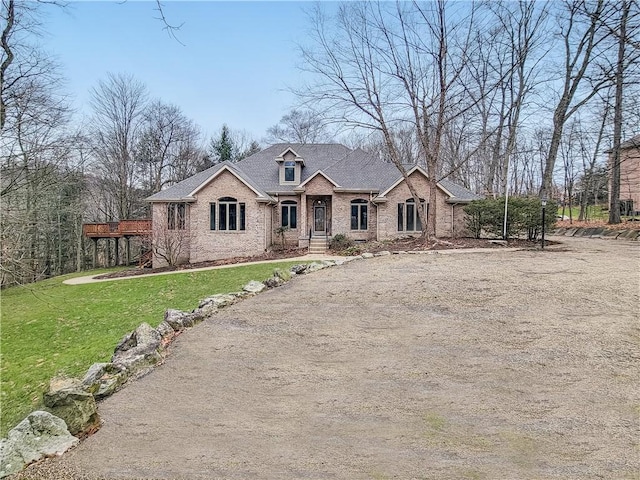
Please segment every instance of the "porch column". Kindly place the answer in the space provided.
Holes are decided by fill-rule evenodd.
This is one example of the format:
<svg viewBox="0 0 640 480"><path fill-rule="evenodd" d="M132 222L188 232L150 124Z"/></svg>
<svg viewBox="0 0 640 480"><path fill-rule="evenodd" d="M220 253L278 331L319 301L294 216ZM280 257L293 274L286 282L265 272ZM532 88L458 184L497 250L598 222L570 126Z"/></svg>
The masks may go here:
<svg viewBox="0 0 640 480"><path fill-rule="evenodd" d="M307 218L307 198L306 194L301 194L300 211L300 225L301 231L300 238L307 238L308 233Z"/></svg>

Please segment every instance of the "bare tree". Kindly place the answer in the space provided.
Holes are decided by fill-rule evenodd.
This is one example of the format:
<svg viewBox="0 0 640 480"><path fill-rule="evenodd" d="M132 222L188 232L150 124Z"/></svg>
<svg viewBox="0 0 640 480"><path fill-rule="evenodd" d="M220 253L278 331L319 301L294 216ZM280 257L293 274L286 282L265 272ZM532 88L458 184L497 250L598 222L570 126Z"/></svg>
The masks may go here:
<svg viewBox="0 0 640 480"><path fill-rule="evenodd" d="M190 234L186 217L186 208L184 204L168 204L166 215L159 215L154 219L154 223L151 243L154 255L163 260L170 266L175 266L186 261L185 256L189 250Z"/></svg>
<svg viewBox="0 0 640 480"><path fill-rule="evenodd" d="M176 183L195 173L197 166L201 159L202 153L201 149L196 146L200 144L200 131L193 121L187 118L177 106L164 103L160 100L155 100L148 105L143 114L141 127L135 148L135 158L143 190L148 194L160 191L164 186Z"/></svg>
<svg viewBox="0 0 640 480"><path fill-rule="evenodd" d="M617 56L615 64L615 74L614 78L615 94L612 157L610 190L609 223L614 224L621 223L620 210L620 149L623 121L623 91L627 81L624 77L629 61L626 54L630 44L629 35L630 31L637 31L637 24L628 30L632 2L635 6L632 18L638 18L637 4L631 0L622 0L616 38L617 42ZM632 64L635 64L640 56L640 49L632 53Z"/></svg>
<svg viewBox="0 0 640 480"><path fill-rule="evenodd" d="M147 91L145 86L130 75L108 73L106 80L99 81L98 86L92 89L90 103L93 109L92 134L94 141L95 167L103 181L106 191L112 196L116 203L115 211L109 212L110 220L133 218L139 215L142 207L140 201L141 193L136 191L135 179L136 175L136 167L134 151L141 128L147 100Z"/></svg>
<svg viewBox="0 0 640 480"><path fill-rule="evenodd" d="M563 46L562 87L553 112L553 131L544 167L540 192L541 199L550 195L552 188L553 174L564 127L568 120L582 107L586 104L602 89L607 87L611 82L608 73L589 68L596 65L594 59L600 55L604 55L605 41L609 34L605 27L607 19L616 6L603 0L590 1L580 0L564 0L563 11L558 17L559 36Z"/></svg>
<svg viewBox="0 0 640 480"><path fill-rule="evenodd" d="M268 128L265 142L270 144L275 143L291 143L308 144L328 142L330 139L323 117L320 113L309 110L296 109L294 108L280 119L279 123Z"/></svg>
<svg viewBox="0 0 640 480"><path fill-rule="evenodd" d="M327 106L328 119L378 132L383 139L390 160L400 171L417 205L422 201L409 176L396 133L410 129L414 132L420 156L426 167L430 187L429 202L430 214L427 219L423 209L418 209L424 236L435 236L436 194L442 144L446 128L471 107L465 81L466 68L475 40L472 35L474 24L474 10L458 9L452 13L444 0L426 3L352 3L341 5L333 26L321 10L316 8L312 30L313 46L302 50L307 69L316 75L317 83L300 92L304 100Z"/></svg>

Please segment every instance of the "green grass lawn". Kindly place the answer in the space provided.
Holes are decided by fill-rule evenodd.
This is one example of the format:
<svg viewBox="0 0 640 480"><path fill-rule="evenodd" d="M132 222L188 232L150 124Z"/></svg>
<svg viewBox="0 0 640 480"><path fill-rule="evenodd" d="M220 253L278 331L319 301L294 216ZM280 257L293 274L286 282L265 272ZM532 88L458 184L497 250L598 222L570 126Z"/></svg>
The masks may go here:
<svg viewBox="0 0 640 480"><path fill-rule="evenodd" d="M587 220L608 220L608 210L605 210L606 207L599 205L589 205L587 208ZM573 206L571 209L571 216L570 214L570 210L567 205L564 210L564 214L566 217L570 217L574 220L578 219L580 211L580 206ZM562 206L559 205L557 215L562 215L563 211Z"/></svg>
<svg viewBox="0 0 640 480"><path fill-rule="evenodd" d="M0 400L1 414L0 435L5 436L9 430L31 411L40 405L42 394L48 386L49 379L57 375L81 377L92 363L109 361L117 342L128 332L133 330L144 321L155 327L162 321L164 312L168 308L191 310L197 307L198 301L213 294L237 291L250 280L264 280L270 276L275 268L288 268L296 262L282 262L158 276L141 277L118 281L72 286L61 283L68 278L96 273L90 272L61 276L25 286L10 288L1 292L1 309Z"/></svg>

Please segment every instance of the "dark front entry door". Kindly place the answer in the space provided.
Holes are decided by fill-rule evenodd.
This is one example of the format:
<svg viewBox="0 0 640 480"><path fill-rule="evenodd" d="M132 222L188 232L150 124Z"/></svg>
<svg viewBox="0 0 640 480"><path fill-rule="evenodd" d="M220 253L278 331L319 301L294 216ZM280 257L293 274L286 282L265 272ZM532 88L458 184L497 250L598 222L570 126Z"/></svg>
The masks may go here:
<svg viewBox="0 0 640 480"><path fill-rule="evenodd" d="M323 204L322 206L314 206L314 226L313 233L320 235L326 235L326 208Z"/></svg>

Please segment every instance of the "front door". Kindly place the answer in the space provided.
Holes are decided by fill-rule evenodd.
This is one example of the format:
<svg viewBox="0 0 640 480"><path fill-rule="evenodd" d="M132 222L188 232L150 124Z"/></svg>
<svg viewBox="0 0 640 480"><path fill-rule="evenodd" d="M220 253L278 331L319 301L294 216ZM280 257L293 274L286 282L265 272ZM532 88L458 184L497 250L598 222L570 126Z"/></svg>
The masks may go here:
<svg viewBox="0 0 640 480"><path fill-rule="evenodd" d="M314 208L314 227L313 231L314 235L326 235L326 206L322 205L315 205Z"/></svg>

